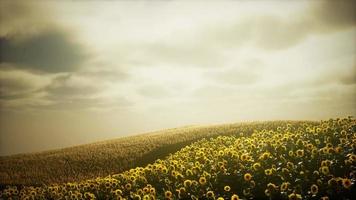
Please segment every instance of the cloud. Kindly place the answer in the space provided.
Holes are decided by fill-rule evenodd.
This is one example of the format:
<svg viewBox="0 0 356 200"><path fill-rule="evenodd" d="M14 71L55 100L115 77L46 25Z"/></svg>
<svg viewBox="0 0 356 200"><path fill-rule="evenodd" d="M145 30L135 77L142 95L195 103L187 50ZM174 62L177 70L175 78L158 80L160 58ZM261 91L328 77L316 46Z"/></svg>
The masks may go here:
<svg viewBox="0 0 356 200"><path fill-rule="evenodd" d="M7 100L19 99L31 96L36 92L50 83L50 78L38 75L32 74L28 72L19 70L0 70L0 99Z"/></svg>
<svg viewBox="0 0 356 200"><path fill-rule="evenodd" d="M115 109L119 109L129 107L133 105L133 103L127 99L123 97L118 97L110 99L92 96L93 97L79 97L81 96L73 97L69 98L52 99L50 104L43 105L39 105L33 106L31 107L37 110L49 110L66 111L81 110L102 111L114 111Z"/></svg>
<svg viewBox="0 0 356 200"><path fill-rule="evenodd" d="M116 64L104 61L96 61L89 63L83 68L76 72L75 73L75 74L92 79L93 80L104 82L119 82L126 81L130 78L130 74L127 69L123 69L122 65L119 61L120 64Z"/></svg>
<svg viewBox="0 0 356 200"><path fill-rule="evenodd" d="M356 23L356 2L351 0L344 0L338 1L327 0L313 3L303 12L298 15L286 15L285 19L280 16L263 13L255 15L248 15L237 18L231 22L227 23L218 23L213 26L202 28L199 39L202 44L209 43L210 47L241 48L250 45L267 50L283 50L294 46L302 42L309 36L315 34L326 34L331 32L340 31L350 28L355 27Z"/></svg>
<svg viewBox="0 0 356 200"><path fill-rule="evenodd" d="M121 108L131 106L133 103L126 98L116 94L109 94L109 96L106 94L108 86L110 86L110 81L109 83L101 80L100 78L96 81L93 77L89 76L84 76L80 73L74 73L70 74L66 74L60 75L53 79L49 85L41 90L46 94L44 98L52 103L41 106L34 106L33 108L37 109L46 110L100 110Z"/></svg>
<svg viewBox="0 0 356 200"><path fill-rule="evenodd" d="M287 18L283 18L275 16L264 16L262 15L257 18L251 18L252 29L251 33L255 35L251 38L255 37L257 46L269 50L279 50L288 48L298 44L311 35L316 34L326 34L331 32L340 31L350 28L355 27L356 23L356 2L351 0L343 0L337 1L329 0L325 0L313 4L302 14L295 16L287 16Z"/></svg>
<svg viewBox="0 0 356 200"><path fill-rule="evenodd" d="M168 97L172 95L171 91L167 88L161 85L150 84L140 87L137 91L138 93L143 96L153 98L159 98Z"/></svg>
<svg viewBox="0 0 356 200"><path fill-rule="evenodd" d="M356 65L352 66L354 67L342 68L337 68L333 70L327 71L329 72L324 72L324 75L323 75L318 78L317 77L317 82L322 83L328 82L330 83L334 83L342 85L352 85L356 84Z"/></svg>
<svg viewBox="0 0 356 200"><path fill-rule="evenodd" d="M40 29L47 27L51 24L52 16L52 12L48 12L48 8L45 7L43 2L40 3L32 1L13 0L11 1L0 1L0 21L1 27L0 32L0 36L16 34L25 34L37 32Z"/></svg>
<svg viewBox="0 0 356 200"><path fill-rule="evenodd" d="M15 67L23 69L27 69L36 71L52 73L76 71L83 64L87 57L84 48L80 45L74 42L70 35L60 30L50 30L22 38L21 36L13 35L9 37L0 37L0 63L10 63L15 64Z"/></svg>
<svg viewBox="0 0 356 200"><path fill-rule="evenodd" d="M48 93L51 98L57 99L68 98L72 98L78 96L84 97L90 95L94 94L100 91L100 88L98 84L92 82L91 80L84 77L80 77L70 74L65 74L67 75L62 75L55 78L50 85L45 88L46 92Z"/></svg>
<svg viewBox="0 0 356 200"><path fill-rule="evenodd" d="M310 11L310 15L309 20L314 22L314 26L320 30L318 31L326 31L326 32L330 31L343 29L356 26L356 1L350 0L342 0L336 1L330 0L328 1L321 1L320 4L311 10Z"/></svg>
<svg viewBox="0 0 356 200"><path fill-rule="evenodd" d="M232 85L238 85L242 86L251 85L259 81L259 78L261 78L261 70L263 70L263 65L264 65L262 61L258 59L250 59L243 62L240 62L233 67L225 68L218 70L211 71L206 73L207 77L215 79L218 83L224 83Z"/></svg>
<svg viewBox="0 0 356 200"><path fill-rule="evenodd" d="M297 80L300 82L299 86L314 88L326 86L331 85L338 85L341 87L347 87L356 84L356 67L355 63L352 63L352 65L348 65L328 66L328 70L321 69L320 71L316 71L313 76L305 78L306 79ZM315 74L318 74L317 77Z"/></svg>
<svg viewBox="0 0 356 200"><path fill-rule="evenodd" d="M355 69L352 73L348 73L343 75L343 76L339 78L339 80L342 84L351 85L356 84L356 72Z"/></svg>

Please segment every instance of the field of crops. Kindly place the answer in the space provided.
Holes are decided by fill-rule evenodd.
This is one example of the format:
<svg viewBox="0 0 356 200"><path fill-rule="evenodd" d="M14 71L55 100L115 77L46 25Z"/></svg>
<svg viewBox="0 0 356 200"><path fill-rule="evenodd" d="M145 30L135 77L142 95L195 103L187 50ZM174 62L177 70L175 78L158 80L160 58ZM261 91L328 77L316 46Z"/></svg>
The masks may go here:
<svg viewBox="0 0 356 200"><path fill-rule="evenodd" d="M245 134L240 130L235 130L223 135L200 140L191 144L176 152L143 167L138 167L102 178L98 178L60 184L50 184L37 187L26 186L17 187L9 186L1 192L1 198L24 199L179 199L229 199L234 200L245 199L351 199L355 193L356 169L356 120L350 117L343 119L332 119L318 123L308 122L289 123L281 122L262 123L249 134Z"/></svg>
<svg viewBox="0 0 356 200"><path fill-rule="evenodd" d="M297 125L301 122L285 121L276 121L274 122L262 122L240 123L219 125L201 126L193 126L170 129L133 136L127 137L68 148L38 153L16 155L12 156L0 157L0 186L9 185L37 185L55 183L61 183L77 181L100 177L104 177L110 174L122 172L131 168L139 166L144 166L166 156L170 153L174 153L185 146L200 139L205 138L215 137L219 135L233 135L237 133L251 134L255 130L261 130L265 128L271 129L275 129L279 126L284 126L288 123Z"/></svg>

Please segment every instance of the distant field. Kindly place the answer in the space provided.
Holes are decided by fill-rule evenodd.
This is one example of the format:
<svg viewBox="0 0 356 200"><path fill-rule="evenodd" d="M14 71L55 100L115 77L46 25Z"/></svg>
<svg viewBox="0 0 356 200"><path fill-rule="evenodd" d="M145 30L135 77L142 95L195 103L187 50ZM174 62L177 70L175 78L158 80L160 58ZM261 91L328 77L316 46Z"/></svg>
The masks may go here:
<svg viewBox="0 0 356 200"><path fill-rule="evenodd" d="M285 121L222 125L216 126L176 129L97 144L75 147L76 151L92 147L103 150L109 143L126 144L126 154L119 156L127 158L133 155L131 165L141 165L140 159L151 154L152 160L156 156L161 158L142 167L135 167L120 173L113 173L105 177L101 177L60 184L43 185L38 187L8 186L0 193L0 198L9 199L131 199L139 200L172 199L187 199L236 200L243 199L308 200L351 199L355 198L356 164L356 120L348 118L315 122L289 122ZM144 147L149 144L156 142L156 146L146 153L137 154L127 153ZM186 142L190 144L168 156L163 156L178 148ZM3 165L13 159L26 158L26 155L14 157L9 157ZM53 166L56 172L64 176L64 171ZM85 168L78 157L77 167ZM41 168L49 168L53 161ZM96 165L98 160L93 160L92 166ZM11 163L13 170L18 167ZM126 143L136 143L132 147ZM58 152L62 153L70 149L66 149ZM47 153L37 154L43 157ZM99 154L104 157L109 154ZM149 162L147 158L144 162ZM83 172L81 177L85 176Z"/></svg>
<svg viewBox="0 0 356 200"><path fill-rule="evenodd" d="M270 129L275 130L277 126L298 125L303 122L285 121L276 121L272 122L263 122L241 123L207 126L195 126L163 130L155 132L90 144L50 151L30 154L22 154L11 156L0 157L0 185L36 185L54 183L60 183L83 180L91 178L107 176L108 174L118 173L131 168L139 166L143 166L154 161L159 158L163 158L169 154L173 153L187 145L200 139L214 137L221 135L231 135L242 134L249 135L255 130ZM311 124L317 122L307 122Z"/></svg>

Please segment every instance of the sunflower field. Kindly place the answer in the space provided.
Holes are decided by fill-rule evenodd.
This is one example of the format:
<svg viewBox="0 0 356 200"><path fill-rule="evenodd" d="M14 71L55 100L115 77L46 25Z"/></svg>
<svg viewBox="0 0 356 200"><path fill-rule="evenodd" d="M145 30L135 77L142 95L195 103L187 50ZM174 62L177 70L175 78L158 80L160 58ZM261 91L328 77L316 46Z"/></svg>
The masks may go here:
<svg viewBox="0 0 356 200"><path fill-rule="evenodd" d="M7 185L26 185L37 186L45 184L75 182L101 177L116 173L120 173L135 167L141 167L154 162L155 160L164 158L169 155L192 143L204 138L208 139L211 138L224 135L234 135L238 133L246 135L251 135L253 131L266 129L275 130L279 127L285 127L288 123L292 126L298 126L302 121L269 121L265 122L245 122L228 124L187 126L178 128L167 129L141 134L88 144L47 151L6 156L0 156L0 191ZM310 124L317 123L312 121L304 121Z"/></svg>
<svg viewBox="0 0 356 200"><path fill-rule="evenodd" d="M300 123L296 126L288 125L272 129L257 130L248 135L238 133L231 135L199 140L183 148L177 152L144 167L137 167L118 174L113 174L104 178L99 178L70 183L45 185L38 187L23 186L19 187L7 186L0 194L0 198L5 199L142 199L214 199L218 200L261 199L288 199L292 200L307 199L355 199L356 163L356 120L350 117L342 119L330 119L317 124L305 123Z"/></svg>

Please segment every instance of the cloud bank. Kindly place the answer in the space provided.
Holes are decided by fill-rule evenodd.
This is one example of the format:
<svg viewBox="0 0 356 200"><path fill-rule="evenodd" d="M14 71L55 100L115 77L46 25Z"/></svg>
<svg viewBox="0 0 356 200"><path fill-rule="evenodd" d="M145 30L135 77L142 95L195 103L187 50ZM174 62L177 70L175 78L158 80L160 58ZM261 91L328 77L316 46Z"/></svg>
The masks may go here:
<svg viewBox="0 0 356 200"><path fill-rule="evenodd" d="M356 114L356 45L356 30L355 1L348 0L326 1L294 1L290 2L276 1L196 1L192 2L178 1L99 2L13 1L0 1L0 122L1 128L0 155L56 148L89 142L157 129L193 124L201 124L253 120L294 119L322 119Z"/></svg>

